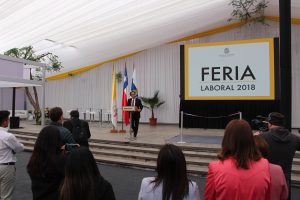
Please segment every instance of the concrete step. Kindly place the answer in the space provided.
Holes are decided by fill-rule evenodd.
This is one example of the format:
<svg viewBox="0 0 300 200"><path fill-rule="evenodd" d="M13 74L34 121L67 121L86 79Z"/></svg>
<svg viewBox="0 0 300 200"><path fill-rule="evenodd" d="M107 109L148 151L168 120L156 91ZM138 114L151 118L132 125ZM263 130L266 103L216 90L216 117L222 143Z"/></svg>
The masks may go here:
<svg viewBox="0 0 300 200"><path fill-rule="evenodd" d="M114 144L93 143L90 143L90 147L92 148L105 149L109 149L122 150L140 152L149 153L158 154L159 150L160 150L159 148L143 147L130 146L126 145ZM216 159L217 158L217 154L212 152L203 152L185 151L185 150L182 152L186 155L184 156L195 157L203 157Z"/></svg>
<svg viewBox="0 0 300 200"><path fill-rule="evenodd" d="M147 144L135 141L133 142L116 141L104 140L94 139L90 139L89 143L90 143L91 146L96 145L117 145L116 149L117 148L123 148L128 147L135 149L133 148L138 148L142 150L146 149L147 152L149 148L154 150L155 151L160 151L155 149L160 149L162 145L158 144ZM199 156L215 157L215 153L221 152L220 151L220 147L210 146L206 145L200 146L198 145L196 146L192 144L182 144L184 145L179 145L183 150L185 154L188 152L195 155L199 154ZM27 132L23 132L17 131L18 132L10 131L13 132L18 137L30 140L35 140L38 134L36 133ZM294 158L299 158L300 161L300 151L296 151ZM205 152L209 152L212 154L205 154ZM120 146L119 144L122 144L121 147Z"/></svg>
<svg viewBox="0 0 300 200"><path fill-rule="evenodd" d="M101 143L102 144L122 144L123 146L140 147L145 147L156 148L160 149L162 145L160 144L152 144L144 143L137 141L116 141L106 140L94 139L90 139L89 142L92 145ZM187 151L193 151L198 152L196 151L213 152L218 152L221 150L220 149L219 145L215 146L214 145L202 144L196 144L198 145L192 144L187 143L185 144L176 144L179 146L184 150ZM23 131L18 130L18 131L11 130L9 131L13 133L17 136L22 137L29 136L29 138L36 138L38 134L39 133L34 133Z"/></svg>
<svg viewBox="0 0 300 200"><path fill-rule="evenodd" d="M141 160L147 160L156 161L157 155L158 154L153 154L153 151L148 153L143 152L139 152L133 151L132 147L129 151L124 150L108 149L103 149L96 147L91 147L91 150L94 154L101 155L108 157L120 157L120 159L124 160L128 159ZM215 159L209 158L197 157L192 157L186 156L187 165L192 164L200 166L208 166L208 163ZM28 150L32 150L33 148L34 142L29 140L25 140L25 141L21 140L21 142L25 145ZM296 174L300 174L300 165L299 165L293 162L292 173Z"/></svg>
<svg viewBox="0 0 300 200"><path fill-rule="evenodd" d="M147 153L152 152L150 153L158 154L160 148L150 147L130 146L130 144L118 143L115 144L111 143L93 142L91 142L89 143L91 148L113 149L120 150L125 150L129 151L130 150L138 152L143 152ZM216 159L216 153L210 152L208 152L194 151L185 150L182 152L186 155L184 156L197 157L204 157ZM27 141L35 141L36 139L36 137L29 135L31 136L27 136L16 134L17 138Z"/></svg>
<svg viewBox="0 0 300 200"><path fill-rule="evenodd" d="M122 142L103 141L99 140L92 140L90 143L90 148L94 155L97 161L105 163L117 164L127 166L146 168L151 169L155 169L156 163L157 155L161 146L155 144L152 148L150 145L131 144ZM194 174L203 175L207 175L207 169L208 163L213 160L217 159L216 152L210 151L211 150L202 152L198 148L197 151L192 151L189 147L188 149L183 151L186 157L188 172ZM25 150L32 151L36 140L36 135L31 134L25 135L19 134L15 134L18 139L25 145ZM300 183L300 158L296 157L294 159L292 170L292 178L293 182ZM299 152L295 153L299 155Z"/></svg>
<svg viewBox="0 0 300 200"><path fill-rule="evenodd" d="M300 175L298 174L296 174L292 173L291 175L293 183L294 184L300 184Z"/></svg>
<svg viewBox="0 0 300 200"><path fill-rule="evenodd" d="M124 166L128 166L144 168L149 169L155 169L156 165L156 161L142 160L128 159L124 160L120 159L123 157L113 157L102 155L96 155L98 154L94 155L96 160L99 162L114 164L116 164ZM207 166L202 166L188 165L187 168L188 173L195 174L199 174L203 175L207 174Z"/></svg>
<svg viewBox="0 0 300 200"><path fill-rule="evenodd" d="M294 157L293 160L293 164L300 165L300 158L298 158Z"/></svg>
<svg viewBox="0 0 300 200"><path fill-rule="evenodd" d="M91 148L106 149L124 150L133 151L144 152L148 153L150 152L156 154L159 152L159 148L152 147L154 148L146 147L142 147L132 146L119 144L115 144L97 143L89 142L89 144Z"/></svg>
<svg viewBox="0 0 300 200"><path fill-rule="evenodd" d="M37 136L27 135L23 135L14 133L14 134L16 137L16 138L24 140L31 140L35 141L37 138Z"/></svg>
<svg viewBox="0 0 300 200"><path fill-rule="evenodd" d="M91 151L95 154L104 155L108 156L115 157L121 156L124 160L124 158L128 159L129 158L134 159L147 160L151 160L156 162L158 154L157 156L157 154L141 152L127 151L121 150L103 149L91 148ZM187 164L204 165L209 165L207 164L213 160L213 159L204 158L200 157L192 157L186 156L186 160Z"/></svg>
<svg viewBox="0 0 300 200"><path fill-rule="evenodd" d="M105 149L116 150L121 150L133 152L150 153L157 155L159 151L160 150L156 148L144 147L139 147L124 145L115 144L97 143L90 143L90 147L93 148L98 149L102 149L107 150ZM216 153L208 152L199 152L187 151L183 151L186 157L192 157L199 158L197 157L206 158L217 159L217 157ZM25 142L23 143L34 145L35 139L35 137L31 136L25 136L15 135L21 140ZM300 159L295 157L293 163L296 165L300 165Z"/></svg>

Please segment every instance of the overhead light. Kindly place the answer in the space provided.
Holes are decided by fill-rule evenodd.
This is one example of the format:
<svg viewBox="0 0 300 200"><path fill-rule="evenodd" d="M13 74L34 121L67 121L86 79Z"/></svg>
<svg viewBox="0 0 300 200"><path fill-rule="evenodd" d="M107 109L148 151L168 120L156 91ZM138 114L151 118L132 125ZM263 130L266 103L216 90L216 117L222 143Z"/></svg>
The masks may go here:
<svg viewBox="0 0 300 200"><path fill-rule="evenodd" d="M50 52L59 49L68 48L72 48L72 49L76 48L76 47L72 45L68 45L64 43L59 42L49 39L44 39L32 45L34 50L36 54L41 54L46 52Z"/></svg>

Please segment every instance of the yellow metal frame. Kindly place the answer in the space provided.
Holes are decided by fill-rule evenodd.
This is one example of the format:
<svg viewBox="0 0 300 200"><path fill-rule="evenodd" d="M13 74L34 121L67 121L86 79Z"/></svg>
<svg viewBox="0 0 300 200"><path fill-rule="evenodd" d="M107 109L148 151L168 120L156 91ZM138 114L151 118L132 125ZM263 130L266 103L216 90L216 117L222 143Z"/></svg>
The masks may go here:
<svg viewBox="0 0 300 200"><path fill-rule="evenodd" d="M195 44L186 44L184 47L185 64L184 68L185 76L184 78L185 82L184 81L185 87L185 100L274 100L275 98L275 86L274 88L275 83L274 76L275 76L274 71L275 66L274 65L274 38L259 38L261 39L241 40L228 41L218 42L205 43ZM270 95L268 96L191 96L190 97L188 87L189 89L189 71L188 52L190 48L200 47L211 46L218 46L227 45L242 44L257 43L261 43L263 42L268 42L269 44L269 52L270 74Z"/></svg>

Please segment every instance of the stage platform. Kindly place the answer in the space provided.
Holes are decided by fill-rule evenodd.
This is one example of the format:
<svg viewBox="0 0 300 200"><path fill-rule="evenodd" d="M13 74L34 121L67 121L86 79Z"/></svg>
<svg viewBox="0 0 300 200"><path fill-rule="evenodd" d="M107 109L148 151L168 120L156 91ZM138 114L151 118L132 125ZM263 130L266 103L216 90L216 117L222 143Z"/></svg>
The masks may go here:
<svg viewBox="0 0 300 200"><path fill-rule="evenodd" d="M129 126L124 126L123 130L126 130L126 133L110 133L111 128L106 125L102 125L98 122L89 122L91 134L91 139L112 141L119 142L143 143L147 144L156 145L162 145L166 143L176 143L179 145L197 147L203 147L220 148L224 132L224 129L214 129L192 128L183 128L182 135L182 139L185 143L181 144L177 142L182 140L180 134L181 130L177 124L159 124L156 126L151 126L147 124L140 123L138 135L136 140L129 140L130 136L129 131ZM42 126L34 124L34 121L30 121L22 120L20 123L20 129L13 129L10 131L19 133L26 132L34 134L38 134L42 127ZM292 132L298 135L298 132L295 128ZM121 124L118 124L118 129L121 130Z"/></svg>
<svg viewBox="0 0 300 200"><path fill-rule="evenodd" d="M156 145L162 145L166 143L177 143L178 145L198 147L207 147L220 148L220 144L223 136L224 130L222 129L212 129L190 128L183 128L183 134L182 141L187 142L183 144L178 143L181 139L180 134L181 130L177 124L159 124L156 126L151 126L148 124L140 124L138 134L136 140L129 140L130 136L129 131L129 126L124 126L124 130L126 130L126 133L110 133L111 128L102 125L98 122L89 122L91 134L91 139L112 141L119 142L143 143L147 144ZM42 127L42 126L34 124L34 121L29 121L21 120L20 123L20 129L13 129L10 131L20 133L25 132L34 134L38 134ZM121 129L121 124L118 124L118 128Z"/></svg>

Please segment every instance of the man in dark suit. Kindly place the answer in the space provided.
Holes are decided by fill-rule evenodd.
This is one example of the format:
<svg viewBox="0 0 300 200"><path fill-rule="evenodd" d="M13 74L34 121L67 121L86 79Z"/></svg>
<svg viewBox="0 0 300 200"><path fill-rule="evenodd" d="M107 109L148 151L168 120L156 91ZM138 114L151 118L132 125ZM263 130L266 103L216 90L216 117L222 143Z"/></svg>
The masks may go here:
<svg viewBox="0 0 300 200"><path fill-rule="evenodd" d="M138 130L139 123L140 117L140 112L142 111L143 107L141 100L139 98L138 99L135 91L131 91L130 94L131 98L129 100L128 98L127 106L135 106L135 111L131 112L131 120L130 118L131 123L131 127L133 130L134 134L134 138L136 138Z"/></svg>
<svg viewBox="0 0 300 200"><path fill-rule="evenodd" d="M66 128L72 133L74 138L76 142L82 146L89 146L88 143L88 138L92 137L91 136L91 135L88 122L79 119L79 112L76 110L72 110L70 113L71 119L64 122L63 125Z"/></svg>

